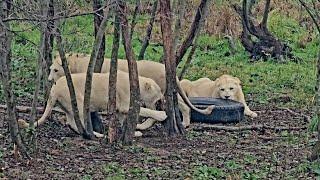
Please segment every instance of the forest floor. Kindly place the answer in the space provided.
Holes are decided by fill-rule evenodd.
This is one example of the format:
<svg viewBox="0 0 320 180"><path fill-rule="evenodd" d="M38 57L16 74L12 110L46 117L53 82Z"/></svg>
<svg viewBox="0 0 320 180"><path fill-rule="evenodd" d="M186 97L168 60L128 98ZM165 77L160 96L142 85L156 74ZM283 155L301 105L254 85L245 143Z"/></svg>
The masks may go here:
<svg viewBox="0 0 320 180"><path fill-rule="evenodd" d="M263 125L277 128L263 128L255 130L233 131L211 130L207 124L192 124L185 137L164 137L162 125L158 125L145 132L143 137L135 138L134 145L129 147L112 146L98 141L91 141L85 140L55 120L49 121L38 129L36 139L36 153L31 154L32 160L15 159L12 152L12 148L6 122L4 122L5 114L2 110L0 114L0 136L1 140L0 149L0 179L106 179L227 179L285 179L291 178L298 179L314 179L319 171L315 164L309 162L307 158L316 139L315 134L310 133L307 128L309 123L307 121L308 112L265 106L252 108L260 115L255 119L247 118L239 123L225 125L230 126ZM54 113L52 119L57 119L62 114ZM19 118L28 118L27 114L20 113ZM283 130L287 128L293 130Z"/></svg>

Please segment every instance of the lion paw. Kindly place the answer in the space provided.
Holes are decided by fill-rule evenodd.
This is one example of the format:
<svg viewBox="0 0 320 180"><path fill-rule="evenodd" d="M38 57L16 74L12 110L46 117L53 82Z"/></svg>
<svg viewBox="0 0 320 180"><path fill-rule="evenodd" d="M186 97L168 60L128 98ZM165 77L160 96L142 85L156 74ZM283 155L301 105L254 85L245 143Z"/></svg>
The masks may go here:
<svg viewBox="0 0 320 180"><path fill-rule="evenodd" d="M253 118L256 118L258 116L257 113L253 112L254 111L250 111L246 113L245 114Z"/></svg>
<svg viewBox="0 0 320 180"><path fill-rule="evenodd" d="M154 118L158 120L159 121L164 121L167 117L166 112L164 111L161 111L157 112L156 116Z"/></svg>
<svg viewBox="0 0 320 180"><path fill-rule="evenodd" d="M25 120L21 119L18 119L18 124L19 128L28 128L29 126L29 122L28 124Z"/></svg>
<svg viewBox="0 0 320 180"><path fill-rule="evenodd" d="M142 132L138 131L135 131L135 132L134 136L137 137L141 137L143 135Z"/></svg>
<svg viewBox="0 0 320 180"><path fill-rule="evenodd" d="M99 132L94 132L92 133L96 136L94 137L100 138L104 138L104 134L98 133Z"/></svg>

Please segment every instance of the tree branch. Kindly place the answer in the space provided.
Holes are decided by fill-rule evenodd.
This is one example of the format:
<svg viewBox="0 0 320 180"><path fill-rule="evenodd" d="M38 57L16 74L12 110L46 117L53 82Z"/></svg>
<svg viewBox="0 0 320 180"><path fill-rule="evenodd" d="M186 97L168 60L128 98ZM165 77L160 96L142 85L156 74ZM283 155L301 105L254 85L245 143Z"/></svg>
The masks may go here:
<svg viewBox="0 0 320 180"><path fill-rule="evenodd" d="M154 22L155 20L156 12L158 4L158 0L154 0L151 16L146 32L146 35L142 44L142 45L138 58L138 60L140 60L144 59L144 55L147 48L149 44L150 39L153 27Z"/></svg>
<svg viewBox="0 0 320 180"><path fill-rule="evenodd" d="M59 28L57 28L56 31L56 37L57 45L62 64L65 74L70 94L71 102L73 112L73 116L76 125L80 134L85 138L87 138L87 133L83 126L82 125L79 114L79 111L77 103L76 96L72 79L67 63L67 61L64 50L63 49L61 34Z"/></svg>
<svg viewBox="0 0 320 180"><path fill-rule="evenodd" d="M85 89L84 96L83 109L83 113L84 123L86 127L86 131L88 131L88 138L91 139L95 136L93 136L93 131L90 113L90 101L92 85L92 81L93 77L92 76L99 52L100 47L101 47L104 35L106 28L108 17L105 15L100 25L97 33L96 36L93 48L91 54L86 75ZM108 4L109 0L105 2Z"/></svg>
<svg viewBox="0 0 320 180"><path fill-rule="evenodd" d="M200 26L199 27L201 19L204 18L204 14L206 14L210 0L201 0L200 4L198 8L192 24L189 30L189 32L187 36L180 47L179 50L177 50L175 58L176 64L177 65L178 65L180 61L181 61L187 50L191 45L194 38Z"/></svg>

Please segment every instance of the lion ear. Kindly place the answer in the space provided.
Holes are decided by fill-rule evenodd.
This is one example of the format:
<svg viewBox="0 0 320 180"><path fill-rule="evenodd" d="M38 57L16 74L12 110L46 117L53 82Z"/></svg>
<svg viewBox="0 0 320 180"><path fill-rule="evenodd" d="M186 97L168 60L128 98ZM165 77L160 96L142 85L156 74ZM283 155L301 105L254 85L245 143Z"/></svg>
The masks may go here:
<svg viewBox="0 0 320 180"><path fill-rule="evenodd" d="M233 77L238 84L240 85L241 83L240 79L236 77Z"/></svg>
<svg viewBox="0 0 320 180"><path fill-rule="evenodd" d="M144 85L145 90L148 91L151 89L151 83L147 82L145 82Z"/></svg>

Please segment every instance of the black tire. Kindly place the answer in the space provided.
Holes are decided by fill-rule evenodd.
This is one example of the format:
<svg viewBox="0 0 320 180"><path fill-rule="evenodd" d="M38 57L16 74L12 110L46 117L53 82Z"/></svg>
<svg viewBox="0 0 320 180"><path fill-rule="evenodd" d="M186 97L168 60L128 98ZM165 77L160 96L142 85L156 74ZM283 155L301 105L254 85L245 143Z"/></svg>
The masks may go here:
<svg viewBox="0 0 320 180"><path fill-rule="evenodd" d="M101 117L100 116L97 111L93 112L90 112L91 119L93 130L93 131L103 134L104 132L104 128Z"/></svg>
<svg viewBox="0 0 320 180"><path fill-rule="evenodd" d="M205 115L200 113L193 110L191 110L191 121L195 122L212 123L229 123L238 122L244 119L244 105L241 103L236 101L230 100L213 98L205 97L195 97L191 98L190 96L190 102L196 107L200 109L204 109L210 105L215 105L214 109L210 115Z"/></svg>

